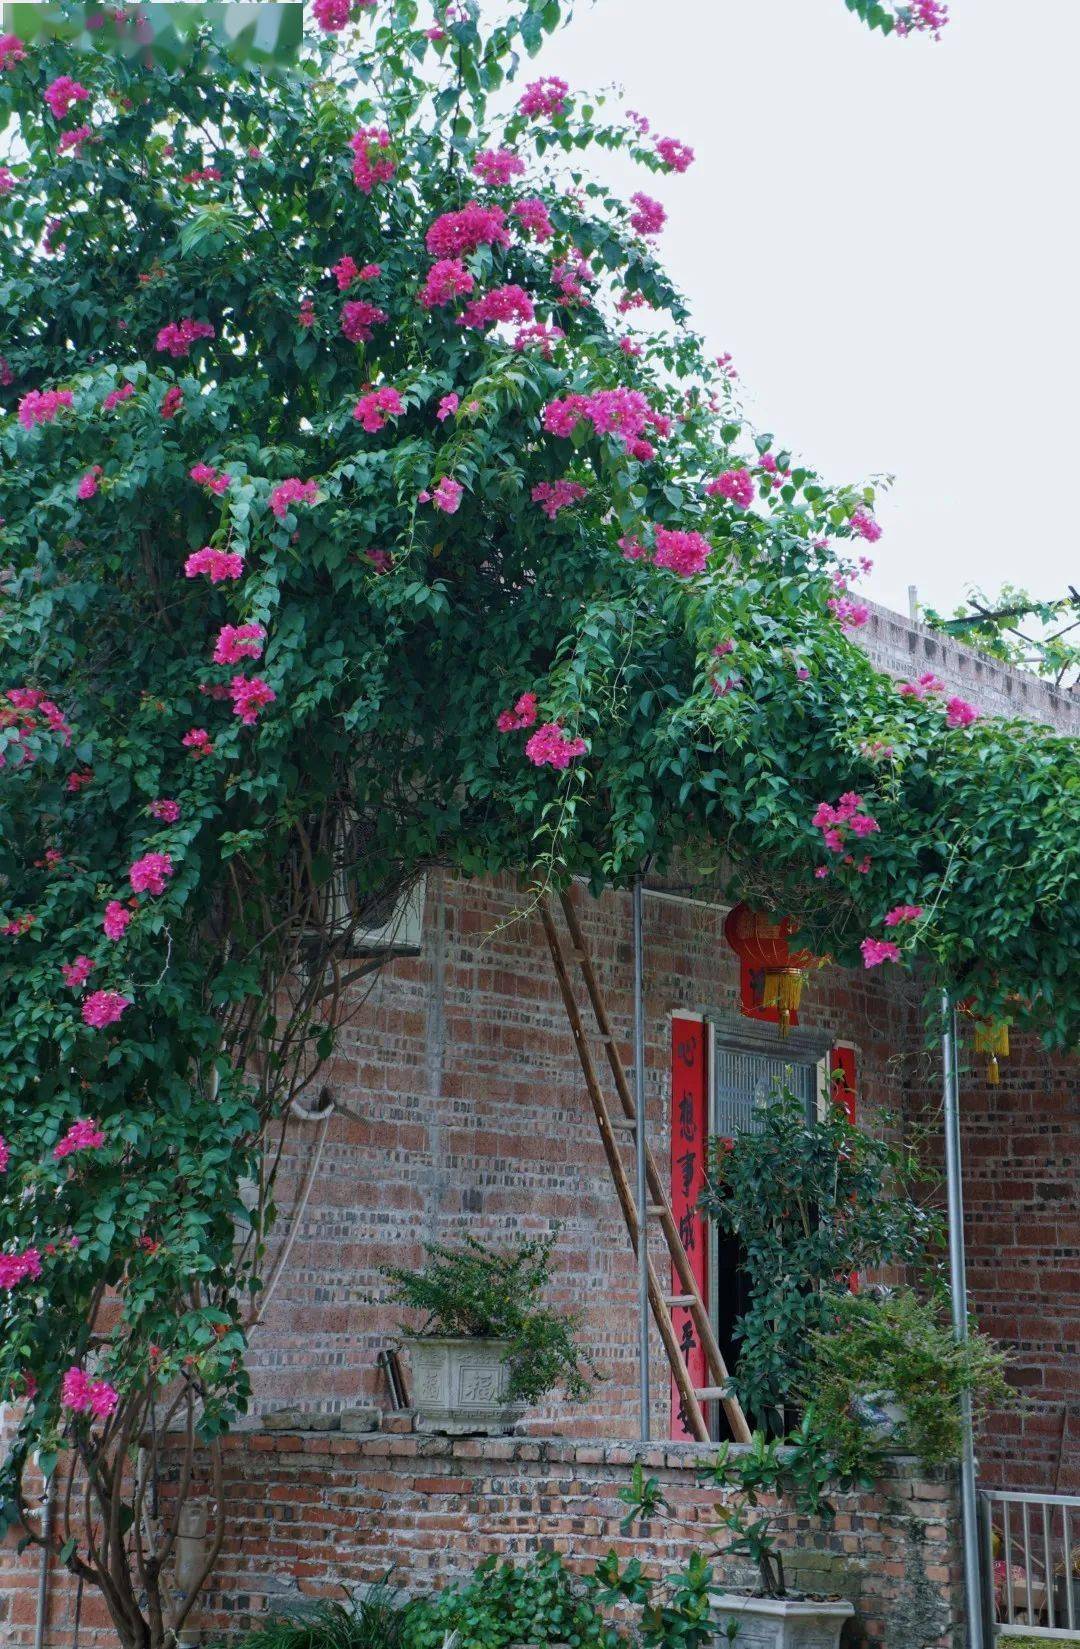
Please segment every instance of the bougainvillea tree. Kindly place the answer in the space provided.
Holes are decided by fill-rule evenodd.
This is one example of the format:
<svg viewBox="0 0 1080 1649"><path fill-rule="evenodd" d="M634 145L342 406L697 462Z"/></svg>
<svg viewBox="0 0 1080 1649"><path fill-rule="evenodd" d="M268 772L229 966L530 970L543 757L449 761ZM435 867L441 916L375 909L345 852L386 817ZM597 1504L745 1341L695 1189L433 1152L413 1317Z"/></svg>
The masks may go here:
<svg viewBox="0 0 1080 1649"><path fill-rule="evenodd" d="M0 1391L19 1408L2 1478L5 1517L43 1538L28 1501L32 1460L58 1478L53 1539L68 1567L102 1590L124 1646L171 1644L198 1587L178 1599L168 1576L196 1433L210 1445L246 1401L245 1337L260 1300L282 1126L295 1107L318 1114L320 1071L356 991L355 925L428 866L623 886L643 864L688 853L804 923L809 942L854 965L910 965L1063 1044L1075 1033L1080 765L1072 743L1030 726L997 724L926 678L897 686L875 672L850 639L866 612L850 585L878 532L872 489L830 486L737 414L728 360L710 361L656 255L689 147L551 77L507 84L566 13L556 0L521 0L498 23L469 0L423 13L413 0L318 1L323 40L293 69L238 68L209 34L182 70L97 50L0 38L0 111L11 142L0 177L0 625L5 649L0 749ZM625 149L656 179L623 202L579 170L587 146ZM927 0L896 10L846 0L872 26L933 34L945 19ZM186 1435L174 1498L154 1496L164 1432Z"/></svg>

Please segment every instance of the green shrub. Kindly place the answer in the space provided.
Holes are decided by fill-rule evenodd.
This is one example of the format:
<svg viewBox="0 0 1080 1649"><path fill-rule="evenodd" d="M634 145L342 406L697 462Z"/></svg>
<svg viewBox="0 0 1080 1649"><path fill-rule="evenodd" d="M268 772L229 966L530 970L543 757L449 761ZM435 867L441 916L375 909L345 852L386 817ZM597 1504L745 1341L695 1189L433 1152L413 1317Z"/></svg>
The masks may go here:
<svg viewBox="0 0 1080 1649"><path fill-rule="evenodd" d="M481 1564L470 1581L444 1589L433 1597L415 1602L407 1611L403 1649L440 1649L448 1633L458 1633L456 1649L506 1649L513 1644L568 1644L573 1649L616 1649L622 1640L614 1628L606 1624L590 1594L589 1584L569 1574L557 1555L545 1555L520 1566L491 1557Z"/></svg>
<svg viewBox="0 0 1080 1649"><path fill-rule="evenodd" d="M405 1631L410 1606L402 1606L396 1591L387 1581L368 1589L365 1597L346 1601L322 1600L301 1615L276 1615L265 1624L253 1630L229 1649L408 1649Z"/></svg>

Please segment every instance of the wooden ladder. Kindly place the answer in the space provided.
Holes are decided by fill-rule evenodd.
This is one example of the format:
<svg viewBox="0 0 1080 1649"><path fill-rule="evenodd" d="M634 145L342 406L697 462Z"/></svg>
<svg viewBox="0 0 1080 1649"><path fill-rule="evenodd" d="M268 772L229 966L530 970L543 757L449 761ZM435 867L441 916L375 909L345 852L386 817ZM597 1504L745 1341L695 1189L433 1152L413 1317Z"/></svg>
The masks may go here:
<svg viewBox="0 0 1080 1649"><path fill-rule="evenodd" d="M667 1187L646 1140L645 1150L648 1199L647 1215L657 1219L679 1281L679 1293L669 1293L661 1286L650 1254L647 1263L649 1301L682 1402L687 1425L697 1441L710 1440L701 1404L720 1399L735 1441L749 1442L750 1430L738 1399L727 1391L729 1375L703 1299L680 1238ZM637 1119L635 1103L584 936L568 891L559 895L571 941L569 956L579 965L621 1105L621 1116L612 1117L602 1090L549 901L543 895L539 908L559 988L573 1035L603 1146L635 1255L638 1247L638 1216L635 1197L619 1148L620 1140L636 1141ZM677 1340L671 1314L673 1307L691 1311L713 1384L695 1390Z"/></svg>

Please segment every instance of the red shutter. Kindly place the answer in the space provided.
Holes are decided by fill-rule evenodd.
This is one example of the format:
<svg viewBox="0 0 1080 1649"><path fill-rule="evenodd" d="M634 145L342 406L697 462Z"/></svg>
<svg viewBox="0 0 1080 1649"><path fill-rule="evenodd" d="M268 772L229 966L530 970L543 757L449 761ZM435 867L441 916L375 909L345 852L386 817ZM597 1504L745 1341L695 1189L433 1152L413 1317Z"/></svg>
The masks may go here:
<svg viewBox="0 0 1080 1649"><path fill-rule="evenodd" d="M831 1054L831 1064L833 1087L833 1100L843 1110L850 1124L855 1125L857 1112L857 1069L855 1048L849 1044L838 1044ZM856 1294L859 1290L859 1276L854 1271L849 1278L850 1291Z"/></svg>
<svg viewBox="0 0 1080 1649"><path fill-rule="evenodd" d="M707 1290L707 1234L705 1221L696 1206L704 1184L708 1125L707 1092L707 1026L699 1019L681 1016L672 1018L671 1071L671 1200L673 1213L687 1257L703 1297ZM695 1388L707 1385L705 1357L690 1310L676 1307L672 1312L673 1327ZM682 1416L679 1391L672 1376L670 1436L673 1440L693 1440ZM673 1267L672 1293L683 1292Z"/></svg>

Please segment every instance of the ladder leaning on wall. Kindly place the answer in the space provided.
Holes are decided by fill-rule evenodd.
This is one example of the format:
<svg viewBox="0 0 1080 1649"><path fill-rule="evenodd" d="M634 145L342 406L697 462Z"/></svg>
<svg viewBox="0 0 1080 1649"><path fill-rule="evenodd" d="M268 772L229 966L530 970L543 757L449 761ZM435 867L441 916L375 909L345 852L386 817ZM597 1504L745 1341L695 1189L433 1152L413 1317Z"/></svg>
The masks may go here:
<svg viewBox="0 0 1080 1649"><path fill-rule="evenodd" d="M596 974L571 897L565 891L559 895L570 938L569 950L564 949L547 896L540 897L539 911L603 1147L635 1254L638 1247L638 1211L619 1143L635 1142L638 1123L635 1103ZM646 1141L647 1216L655 1219L665 1240L680 1292L671 1293L661 1285L650 1254L647 1265L649 1302L680 1397L687 1424L696 1441L710 1440L702 1405L715 1400L721 1401L735 1441L748 1442L751 1434L740 1403L728 1389L729 1375L701 1293L682 1245L667 1186ZM568 961L578 963L622 1109L612 1116L601 1085L571 979ZM694 1388L673 1327L671 1312L678 1307L690 1310L703 1349L712 1385Z"/></svg>

